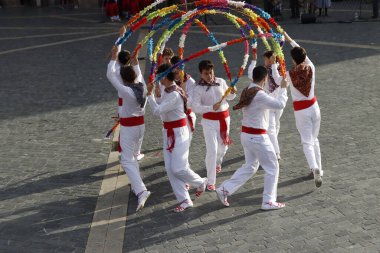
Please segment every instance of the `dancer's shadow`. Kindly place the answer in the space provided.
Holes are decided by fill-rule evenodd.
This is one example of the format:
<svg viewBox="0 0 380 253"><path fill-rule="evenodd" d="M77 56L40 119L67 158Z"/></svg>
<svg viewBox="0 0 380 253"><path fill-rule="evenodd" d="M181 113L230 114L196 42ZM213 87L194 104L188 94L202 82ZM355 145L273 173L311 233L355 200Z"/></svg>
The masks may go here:
<svg viewBox="0 0 380 253"><path fill-rule="evenodd" d="M245 213L223 219L223 207L217 198L215 193L204 193L204 197L212 200L198 206L196 199L194 202L194 208L187 210L183 213L178 214L173 212L174 204L172 190L167 180L164 180L148 187L152 189L153 193L146 206L140 213L135 214L135 209L137 205L137 200L132 194L129 202L127 228L128 235L125 239L125 243L127 251L137 250L163 241L167 241L208 230L220 225L227 224L234 221L263 212L259 208L261 205L263 188L262 187L242 192L238 192L230 197L231 209L257 205L258 209ZM194 220L200 219L209 215L219 217L214 221L189 228L186 225L184 229L177 229ZM279 183L279 187L284 187L304 182L305 176L296 178ZM279 200L284 201L289 201L303 197L313 192L312 191L292 196L279 196ZM173 230L168 233L168 229ZM143 238L139 235L144 234ZM157 188L158 192L154 192Z"/></svg>
<svg viewBox="0 0 380 253"><path fill-rule="evenodd" d="M93 167L80 170L75 170L72 172L65 173L44 178L34 181L28 183L29 179L25 179L19 182L11 184L0 190L0 201L3 201L23 196L30 195L37 193L40 193L52 190L84 184L89 184L96 181L104 179L104 174L99 172L105 171L106 165L104 164ZM119 173L114 173L106 176L105 178L116 177ZM108 165L111 166L115 166L120 162L116 161ZM100 173L99 176L95 174Z"/></svg>

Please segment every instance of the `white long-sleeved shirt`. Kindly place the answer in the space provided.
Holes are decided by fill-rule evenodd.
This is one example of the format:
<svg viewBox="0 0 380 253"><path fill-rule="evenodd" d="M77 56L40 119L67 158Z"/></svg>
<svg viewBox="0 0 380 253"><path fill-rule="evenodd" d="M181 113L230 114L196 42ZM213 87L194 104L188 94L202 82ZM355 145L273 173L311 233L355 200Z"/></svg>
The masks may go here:
<svg viewBox="0 0 380 253"><path fill-rule="evenodd" d="M248 75L249 80L253 81L252 72L255 67L257 63L257 62L256 60L252 60L249 66L247 71L248 71L247 75Z"/></svg>
<svg viewBox="0 0 380 253"><path fill-rule="evenodd" d="M273 68L278 68L278 64L274 64L271 66L272 72L272 76L276 84L279 85L281 84L282 78L280 75L273 75ZM257 61L253 60L252 59L251 63L248 68L248 78L252 81L253 81L252 72L255 67L256 67ZM278 96L279 91L280 87L279 87L274 90L274 91L269 93L271 96L276 97ZM264 86L263 89L269 92L269 82L271 81L268 76L268 78L267 81Z"/></svg>
<svg viewBox="0 0 380 253"><path fill-rule="evenodd" d="M182 119L186 117L186 115L184 112L184 102L182 98L179 93L174 91L169 93L168 93L164 91L161 95L161 103L159 104L157 103L155 98L154 95L152 95L148 96L148 101L154 115L160 116L162 121L167 122L174 121ZM173 81L172 85L176 85Z"/></svg>
<svg viewBox="0 0 380 253"><path fill-rule="evenodd" d="M143 78L141 70L139 65L134 65L136 66L132 66L135 72L137 77L135 81L135 83L139 83L140 82L144 84L144 89L146 93L146 84L144 78ZM123 81L121 77L120 72L121 65L119 61L116 61L115 66L115 71L117 75L117 78L120 83L123 83ZM118 111L119 117L122 109L122 106L118 106ZM121 98L121 96L119 92L118 93L118 97Z"/></svg>
<svg viewBox="0 0 380 253"><path fill-rule="evenodd" d="M187 108L190 109L192 105L192 98L194 93L194 89L196 85L196 84L195 80L191 77L190 78L186 80L185 85L186 89L185 91L188 97L187 104ZM163 94L165 87L159 83L160 93ZM159 98L155 98L157 103L160 104L161 102L161 97L157 97Z"/></svg>
<svg viewBox="0 0 380 253"><path fill-rule="evenodd" d="M187 79L186 82L185 87L186 85L186 93L188 97L188 104L187 102L188 108L190 108L192 107L192 103L194 95L194 90L196 86L196 84L195 80L191 77Z"/></svg>
<svg viewBox="0 0 380 253"><path fill-rule="evenodd" d="M289 82L292 99L294 101L310 100L314 97L315 77L315 67L314 65L306 55L305 63L311 67L312 71L312 79L310 92L308 97L305 96L299 91L294 87L289 74L288 70L286 74L287 75L287 79ZM274 72L273 66L272 65L272 70L273 78L276 74L276 78L281 78L276 68ZM299 47L299 46L295 41L291 41L290 44L294 47Z"/></svg>
<svg viewBox="0 0 380 253"><path fill-rule="evenodd" d="M221 78L215 77L215 81L221 85L217 86L204 86L196 85L193 91L192 104L192 110L196 113L203 114L209 112L215 112L213 109L213 105L220 101L225 92L229 88L225 80ZM228 101L223 100L220 107L216 112L226 111L229 107ZM227 100L231 100L235 98L236 94L230 93L226 98ZM206 91L208 87L210 90Z"/></svg>
<svg viewBox="0 0 380 253"><path fill-rule="evenodd" d="M141 108L140 104L137 101L135 94L131 88L124 85L120 77L120 73L116 69L117 62L112 59L108 65L107 72L107 77L108 79L118 92L119 97L123 99L123 105L119 107L119 117L124 118L142 116L145 114L145 107ZM137 65L133 67L135 71L140 68ZM145 83L143 80L144 88L146 91ZM141 71L140 74L141 76Z"/></svg>
<svg viewBox="0 0 380 253"><path fill-rule="evenodd" d="M286 104L288 98L287 96L287 92L286 88L280 88L278 96L274 98L263 91L258 91L255 96L250 105L242 108L243 114L242 125L248 127L267 130L269 123L269 110L279 110L284 108ZM251 88L259 85L257 84L251 83L248 88Z"/></svg>

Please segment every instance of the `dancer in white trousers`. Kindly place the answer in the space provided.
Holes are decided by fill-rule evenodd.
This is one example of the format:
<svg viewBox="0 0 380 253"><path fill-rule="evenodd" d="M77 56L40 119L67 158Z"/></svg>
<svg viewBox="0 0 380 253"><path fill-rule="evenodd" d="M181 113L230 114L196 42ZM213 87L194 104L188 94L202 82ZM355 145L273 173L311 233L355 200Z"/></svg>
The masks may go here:
<svg viewBox="0 0 380 253"><path fill-rule="evenodd" d="M149 104L154 114L160 116L163 122L163 147L165 167L168 177L174 193L179 204L174 210L176 212L182 212L186 209L193 206L186 184L187 183L197 188L196 197L199 197L205 190L207 183L207 178L202 178L191 169L188 160L190 142L189 135L188 125L185 112L187 109L187 99L185 93L174 81L174 72L170 72L167 76L160 80L160 84L165 86L164 92L161 95L161 103L158 105L152 93L154 86L151 82L148 86L148 91L147 95ZM171 65L164 64L158 67L157 74L163 73L169 69Z"/></svg>
<svg viewBox="0 0 380 253"><path fill-rule="evenodd" d="M207 188L210 192L215 190L216 174L221 172L221 166L223 158L227 151L228 146L231 142L229 136L229 127L230 123L229 108L228 102L224 100L220 101L228 87L224 79L215 77L214 72L214 66L212 62L208 60L204 60L199 63L199 69L201 76L201 78L194 89L192 106L195 113L202 114L202 122L201 120L206 146L206 156L205 161L207 172L208 183ZM225 98L229 100L235 99L235 89Z"/></svg>
<svg viewBox="0 0 380 253"><path fill-rule="evenodd" d="M308 57L307 58L306 50L298 45L295 41L291 39L287 33L284 33L286 39L292 46L291 55L293 60L294 66L287 74L290 84L291 96L292 96L296 126L300 134L303 146L303 150L311 172L310 174L314 177L316 187L320 187L322 184L322 180L323 172L322 168L320 146L318 138L321 120L320 109L314 92L315 84L315 67ZM272 67L274 74L279 75L275 68Z"/></svg>
<svg viewBox="0 0 380 253"><path fill-rule="evenodd" d="M195 131L196 121L196 116L191 107L193 99L194 87L195 89L196 84L195 80L187 73L184 73L183 81L182 82L180 74L181 70L180 67L178 67L174 69L175 76L175 80L176 84L182 88L186 93L187 97L187 110L186 114L187 116L190 135L190 144L191 144L193 132ZM172 65L174 65L181 61L181 58L178 56L173 56L170 61Z"/></svg>
<svg viewBox="0 0 380 253"><path fill-rule="evenodd" d="M288 84L284 79L281 83L281 87L278 97L274 98L263 91L263 87L266 81L267 75L267 69L262 66L258 66L252 71L253 75L253 82L246 88L242 92L239 103L232 108L235 110L242 108L243 112L241 140L245 155L245 164L236 171L231 178L222 183L216 190L217 196L224 206L229 206L228 197L234 193L256 173L260 163L265 172L263 198L261 209L265 210L278 209L283 208L285 204L277 202L277 187L279 172L279 164L272 144L267 134L269 111L272 109L284 109L287 99L287 89Z"/></svg>
<svg viewBox="0 0 380 253"><path fill-rule="evenodd" d="M131 58L130 60L131 55L129 51L127 50L121 50L121 45L118 45L118 49L119 53L118 52L117 60L115 66L115 72L118 73L117 77L122 84L122 80L120 74L119 75L121 66L131 65L130 64ZM141 151L142 141L143 143L143 138L141 138L135 148L134 152L135 158L139 161L145 156ZM135 83L143 82L143 77L140 69L139 67L135 69L135 70L137 78L136 77ZM118 91L118 115L120 115L120 111L122 110L123 102L123 100ZM122 26L119 32L119 38L124 36L126 30L125 26Z"/></svg>
<svg viewBox="0 0 380 253"><path fill-rule="evenodd" d="M281 76L279 79L276 75L272 75L272 66L278 69L278 64L275 63L274 51L266 51L263 56L264 61L264 65L268 71L268 78L264 88L271 96L275 98L278 96L280 88L279 84L280 84L282 80ZM282 159L281 158L280 153L280 149L278 140L278 136L280 128L280 119L283 113L283 109L278 110L270 110L269 114L269 118L268 135L274 147L278 160ZM257 56L254 52L252 61L248 69L248 78L252 81L252 71L256 65L257 61Z"/></svg>
<svg viewBox="0 0 380 253"><path fill-rule="evenodd" d="M151 193L147 189L141 178L139 166L134 153L138 146L140 141L143 137L145 129L144 120L146 97L145 98L146 89L144 80L142 79L143 82L135 83L137 77L136 72L139 72L139 66L136 58L133 62L133 66L122 66L117 73L116 71L117 57L119 52L117 47L113 47L112 52L112 57L107 70L107 78L117 90L119 95L124 100L119 112L120 122L120 138L119 143L121 150L121 165L128 176L130 180L132 189L138 198L137 212L144 207L146 201ZM120 75L122 81L120 81Z"/></svg>

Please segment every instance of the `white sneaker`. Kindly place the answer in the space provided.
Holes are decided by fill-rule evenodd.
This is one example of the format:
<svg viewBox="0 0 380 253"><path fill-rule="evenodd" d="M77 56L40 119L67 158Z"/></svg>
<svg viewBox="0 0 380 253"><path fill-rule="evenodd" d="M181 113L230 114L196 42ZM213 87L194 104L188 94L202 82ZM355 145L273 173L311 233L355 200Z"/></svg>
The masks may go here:
<svg viewBox="0 0 380 253"><path fill-rule="evenodd" d="M262 204L261 209L261 210L265 210L265 211L269 210L273 210L280 209L285 207L285 204L284 203L276 202L266 202Z"/></svg>
<svg viewBox="0 0 380 253"><path fill-rule="evenodd" d="M197 198L201 196L203 192L205 192L208 180L207 178L204 178L204 182L198 187L195 193L195 195Z"/></svg>
<svg viewBox="0 0 380 253"><path fill-rule="evenodd" d="M141 153L136 156L137 161L139 161L144 158L145 155Z"/></svg>
<svg viewBox="0 0 380 253"><path fill-rule="evenodd" d="M317 188L321 187L322 183L322 180L321 173L320 169L314 169L314 172L313 170L315 184Z"/></svg>
<svg viewBox="0 0 380 253"><path fill-rule="evenodd" d="M193 207L193 202L190 200L185 200L181 202L178 206L173 209L173 211L177 213L182 212L189 208Z"/></svg>
<svg viewBox="0 0 380 253"><path fill-rule="evenodd" d="M145 203L151 194L151 192L149 191L143 191L139 197L138 195L138 205L136 209L136 212L140 211L143 207L144 207Z"/></svg>
<svg viewBox="0 0 380 253"><path fill-rule="evenodd" d="M222 189L218 188L215 191L217 195L217 196L220 201L225 207L229 207L230 205L227 199L228 195L228 191L224 190L224 186Z"/></svg>

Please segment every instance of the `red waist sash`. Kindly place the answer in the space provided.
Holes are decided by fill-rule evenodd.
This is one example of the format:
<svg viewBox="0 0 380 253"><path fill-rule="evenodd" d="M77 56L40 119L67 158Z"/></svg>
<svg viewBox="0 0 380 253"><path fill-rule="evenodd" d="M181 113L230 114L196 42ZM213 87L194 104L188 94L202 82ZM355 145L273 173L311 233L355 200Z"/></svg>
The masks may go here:
<svg viewBox="0 0 380 253"><path fill-rule="evenodd" d="M212 120L218 120L220 125L220 135L223 141L223 144L226 145L230 145L232 142L227 132L228 127L227 126L226 118L229 117L229 110L225 110L227 111L217 112L210 112L203 114L203 118L205 119Z"/></svg>
<svg viewBox="0 0 380 253"><path fill-rule="evenodd" d="M254 128L243 126L242 127L242 132L250 134L255 134L259 135L261 134L265 134L268 132L264 129L260 129Z"/></svg>
<svg viewBox="0 0 380 253"><path fill-rule="evenodd" d="M317 101L317 100L315 96L310 100L294 101L293 104L294 110L297 111L309 108L310 107Z"/></svg>
<svg viewBox="0 0 380 253"><path fill-rule="evenodd" d="M139 116L137 117L121 118L120 119L120 125L127 127L129 127L136 126L144 124L144 116Z"/></svg>
<svg viewBox="0 0 380 253"><path fill-rule="evenodd" d="M188 121L189 121L190 128L193 133L195 129L194 127L194 123L192 117L189 115L192 113L192 109L188 109L186 113Z"/></svg>
<svg viewBox="0 0 380 253"><path fill-rule="evenodd" d="M168 146L167 150L171 153L175 145L175 139L174 128L178 128L180 127L187 126L187 123L186 118L182 118L184 119L176 120L177 121L163 122L163 125L166 130L167 128L167 140Z"/></svg>

